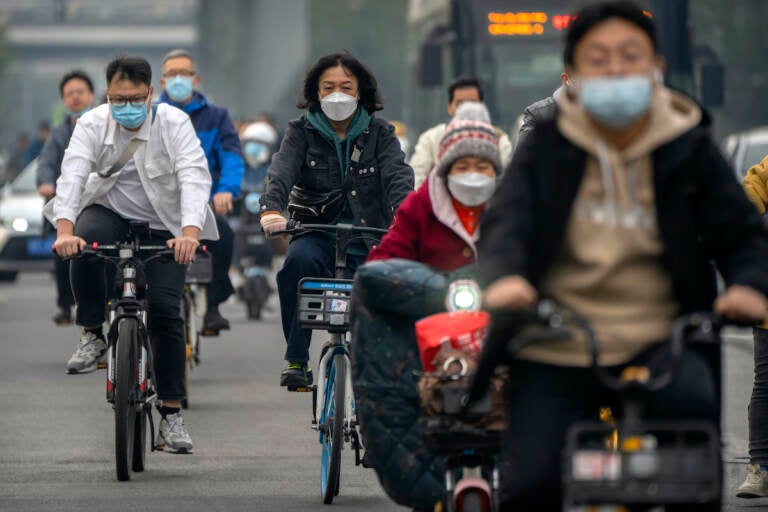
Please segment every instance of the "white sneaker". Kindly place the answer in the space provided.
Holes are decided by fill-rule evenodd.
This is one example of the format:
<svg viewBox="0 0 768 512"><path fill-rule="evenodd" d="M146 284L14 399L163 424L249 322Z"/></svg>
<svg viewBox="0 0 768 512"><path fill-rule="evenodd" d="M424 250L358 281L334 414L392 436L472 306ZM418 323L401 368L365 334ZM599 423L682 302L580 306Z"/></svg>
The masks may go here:
<svg viewBox="0 0 768 512"><path fill-rule="evenodd" d="M736 496L742 498L751 498L768 497L768 471L761 470L759 464L748 464L747 468L748 468L746 479L736 491Z"/></svg>
<svg viewBox="0 0 768 512"><path fill-rule="evenodd" d="M99 359L103 356L107 349L107 345L104 339L89 331L84 331L82 335L75 351L66 364L66 371L70 374L76 374L92 372L97 369Z"/></svg>
<svg viewBox="0 0 768 512"><path fill-rule="evenodd" d="M183 419L180 413L175 414L170 414L161 419L159 426L159 434L157 444L158 449L175 453L192 453L193 445L191 438L185 429Z"/></svg>

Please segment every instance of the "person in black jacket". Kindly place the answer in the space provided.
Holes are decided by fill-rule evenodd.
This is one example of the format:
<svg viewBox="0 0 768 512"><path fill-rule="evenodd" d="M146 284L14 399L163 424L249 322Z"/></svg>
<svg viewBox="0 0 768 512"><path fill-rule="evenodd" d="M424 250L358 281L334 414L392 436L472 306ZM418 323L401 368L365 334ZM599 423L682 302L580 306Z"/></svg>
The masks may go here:
<svg viewBox="0 0 768 512"><path fill-rule="evenodd" d="M404 162L404 156L393 128L387 121L374 116L375 112L383 108L380 92L374 75L352 55L342 52L321 57L308 71L304 79L303 96L297 107L307 109L307 113L289 124L279 151L273 156L266 190L260 199L261 225L267 235L285 229L287 221L281 212L286 209L290 192L300 190L304 198L328 194L336 197L337 208L314 220L320 223L335 223L342 222L371 227L386 228L392 223L394 212L413 188L414 182L413 170ZM281 375L280 384L290 390L311 385L313 380L308 361L311 332L300 327L296 310L298 281L305 276L320 277L332 275L334 262L334 240L326 235L311 233L292 239L283 267L277 277L284 334L287 342L286 359L289 363ZM373 241L352 241L347 252L347 269L351 273L362 263Z"/></svg>
<svg viewBox="0 0 768 512"><path fill-rule="evenodd" d="M584 8L569 27L563 59L572 84L558 99L555 119L539 123L516 153L487 209L481 226L478 261L485 285L484 299L487 308L524 309L542 295L588 318L600 339L601 364L619 370L626 364L642 366L655 357L662 357L673 320L681 314L707 310L744 321L760 321L765 315L768 290L768 245L759 216L734 178L734 173L711 138L707 116L693 101L663 86L660 79L663 60L659 57L653 21L630 2L604 2ZM519 351L510 367L510 406L502 480L504 510L561 510L561 452L568 427L578 420L595 420L607 396L591 373L586 346L575 338L534 344ZM646 414L657 419L700 419L719 426L718 362L707 358L712 353L693 349L685 351L677 380L653 395ZM502 357L504 348L488 342L480 365ZM716 263L728 287L718 296L711 260ZM719 511L719 501L695 509Z"/></svg>
<svg viewBox="0 0 768 512"><path fill-rule="evenodd" d="M60 95L67 113L63 121L54 127L44 145L38 159L37 178L38 193L48 202L55 194L55 184L59 176L63 157L78 118L92 107L94 102L94 89L90 78L83 70L73 70L64 75L59 83ZM69 276L69 261L59 258L54 259L56 279L58 312L52 319L58 325L69 325L71 321L71 310L74 303ZM52 224L44 222L44 235L52 235L56 232Z"/></svg>

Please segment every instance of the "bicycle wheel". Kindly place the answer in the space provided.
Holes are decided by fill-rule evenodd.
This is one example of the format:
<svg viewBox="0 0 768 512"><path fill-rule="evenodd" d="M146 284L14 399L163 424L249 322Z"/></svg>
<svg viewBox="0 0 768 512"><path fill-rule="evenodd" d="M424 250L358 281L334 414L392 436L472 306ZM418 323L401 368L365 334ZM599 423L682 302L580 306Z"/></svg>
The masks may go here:
<svg viewBox="0 0 768 512"><path fill-rule="evenodd" d="M125 318L119 321L118 333L115 380L115 402L114 406L115 418L115 448L117 477L119 481L126 481L130 479L129 469L134 454L135 430L137 422L136 413L136 384L138 365L138 335L137 320L130 318Z"/></svg>
<svg viewBox="0 0 768 512"><path fill-rule="evenodd" d="M189 388L188 383L189 367L193 364L194 352L194 341L193 337L196 336L194 325L194 314L192 300L189 291L185 289L182 298L181 308L182 318L184 324L185 350L186 358L184 374L184 384L185 398L181 400L182 409L188 409L188 404Z"/></svg>
<svg viewBox="0 0 768 512"><path fill-rule="evenodd" d="M478 491L473 490L465 493L462 498L461 503L457 503L456 512L489 512L489 509L486 505L487 501L485 495Z"/></svg>
<svg viewBox="0 0 768 512"><path fill-rule="evenodd" d="M321 471L321 487L324 504L330 504L339 491L340 483L340 471L341 451L343 439L343 427L345 411L345 390L346 374L345 355L336 353L333 357L328 374L326 387L323 425Z"/></svg>

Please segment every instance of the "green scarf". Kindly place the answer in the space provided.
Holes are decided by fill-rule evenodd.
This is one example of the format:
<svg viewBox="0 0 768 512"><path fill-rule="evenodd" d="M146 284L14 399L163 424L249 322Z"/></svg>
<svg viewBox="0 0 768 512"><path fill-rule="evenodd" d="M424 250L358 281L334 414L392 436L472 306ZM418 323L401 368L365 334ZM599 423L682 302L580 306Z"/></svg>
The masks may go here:
<svg viewBox="0 0 768 512"><path fill-rule="evenodd" d="M311 125L317 129L323 136L333 144L336 150L340 168L342 183L345 179L346 175L346 171L349 167L350 161L350 154L354 139L366 130L370 124L371 118L370 114L362 106L358 108L347 130L346 138L341 140L331 126L326 116L321 112L307 112L307 118Z"/></svg>
<svg viewBox="0 0 768 512"><path fill-rule="evenodd" d="M321 112L307 112L307 118L311 125L315 127L322 135L334 145L339 162L342 184L346 177L346 172L350 164L350 153L354 140L369 127L371 116L364 108L358 107L356 112L348 128L345 139L341 140L331 126L326 116ZM347 254L361 256L365 256L368 251L364 242L358 238L351 240L347 250ZM345 223L354 223L348 205L338 222Z"/></svg>

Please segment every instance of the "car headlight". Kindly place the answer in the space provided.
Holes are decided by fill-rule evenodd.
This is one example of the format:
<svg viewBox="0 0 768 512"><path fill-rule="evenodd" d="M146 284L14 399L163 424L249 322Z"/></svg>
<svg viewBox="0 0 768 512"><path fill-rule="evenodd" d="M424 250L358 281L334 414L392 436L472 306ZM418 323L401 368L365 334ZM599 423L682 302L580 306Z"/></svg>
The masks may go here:
<svg viewBox="0 0 768 512"><path fill-rule="evenodd" d="M481 304L481 291L478 285L474 280L467 279L463 279L452 282L449 287L446 297L446 307L450 312L463 311L479 311Z"/></svg>
<svg viewBox="0 0 768 512"><path fill-rule="evenodd" d="M29 227L29 223L26 219L18 217L12 220L11 225L12 229L17 232L22 232L22 233L27 231Z"/></svg>

